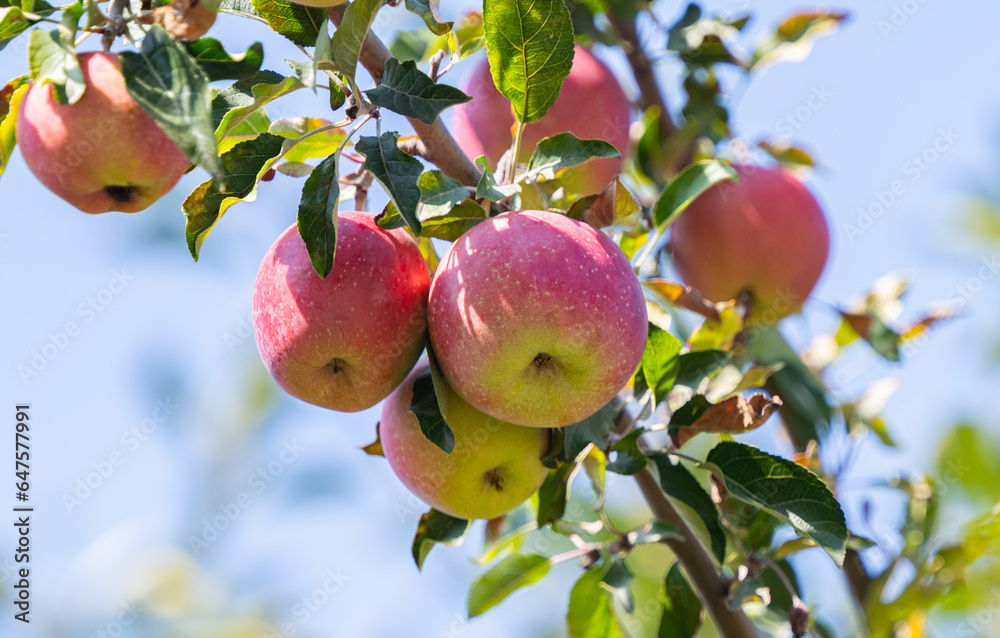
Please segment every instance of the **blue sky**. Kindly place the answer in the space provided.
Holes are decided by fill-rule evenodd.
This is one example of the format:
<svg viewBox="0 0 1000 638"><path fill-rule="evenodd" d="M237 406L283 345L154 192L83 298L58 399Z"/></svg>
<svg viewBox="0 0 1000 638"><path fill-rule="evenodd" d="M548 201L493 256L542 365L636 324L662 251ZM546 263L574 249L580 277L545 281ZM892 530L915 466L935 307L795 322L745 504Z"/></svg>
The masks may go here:
<svg viewBox="0 0 1000 638"><path fill-rule="evenodd" d="M419 575L409 559L410 539L422 508L399 486L385 464L355 449L371 440L378 410L344 416L302 404L277 393L263 372L246 325L256 267L272 240L294 220L301 182L283 176L262 187L257 202L233 207L204 245L197 265L186 252L180 203L205 174L188 175L170 195L140 215L85 216L42 189L16 155L0 181L5 206L0 216L0 327L0 411L23 401L32 404L35 598L37 624L14 635L86 636L114 621L123 606L150 592L149 573L172 574L182 585L205 615L243 616L263 607L303 635L500 637L558 631L575 568L563 565L533 593L514 597L470 626L463 620L465 588L480 570L468 560L480 538L474 535L465 549L436 549ZM854 467L858 479L930 468L943 431L960 417L1000 430L993 392L999 379L988 355L1000 336L994 316L1000 304L1000 277L987 279L979 272L992 250L969 241L962 225L966 196L991 180L997 169L1000 91L991 62L1000 7L992 2L880 1L839 3L852 17L835 36L821 40L807 60L770 68L747 83L734 80L734 128L749 141L794 131L793 141L813 151L821 166L809 180L830 217L833 255L805 319L791 320L790 333L800 337L832 328L830 305L843 305L888 271L907 271L913 282L903 317L915 317L932 302L953 296L961 285L978 289L965 304L965 317L942 327L901 367L883 365L859 351L843 379L847 397L871 379L900 374L903 384L884 413L901 450L893 454L869 443ZM267 67L285 73L283 59L303 56L255 25L224 15L213 32L231 51L265 39ZM756 42L782 16L803 3L756 1L747 41ZM214 516L240 511L200 555L201 567L178 555ZM323 99L302 91L269 110L270 117L327 114ZM856 237L849 228L898 181L903 184L882 216ZM0 53L0 69L10 78L27 70L23 44L16 43ZM56 353L38 375L24 380L17 369L47 348ZM314 611L295 606L330 582L338 591ZM679 65L666 58L657 66L668 93L677 85ZM399 8L379 28L382 34L418 23ZM807 583L806 600L824 603L822 566ZM888 527L896 514L891 500L878 501L878 524ZM773 422L752 441L782 449ZM611 486L613 496L635 503L633 486L622 480ZM713 10L742 12L750 2L706 2ZM683 8L668 2L657 11L668 25ZM0 557L14 541L9 528L0 525ZM249 417L251 404L271 406L262 420ZM161 593L158 608L169 619L173 600ZM624 60L601 52L616 69L625 70ZM855 519L860 499L848 497L849 515ZM88 492L77 483L96 473ZM453 83L467 70L465 65L447 77ZM3 634L11 630L6 612L0 619ZM63 337L68 321L80 329ZM12 472L6 452L0 470ZM94 37L81 50L97 48Z"/></svg>

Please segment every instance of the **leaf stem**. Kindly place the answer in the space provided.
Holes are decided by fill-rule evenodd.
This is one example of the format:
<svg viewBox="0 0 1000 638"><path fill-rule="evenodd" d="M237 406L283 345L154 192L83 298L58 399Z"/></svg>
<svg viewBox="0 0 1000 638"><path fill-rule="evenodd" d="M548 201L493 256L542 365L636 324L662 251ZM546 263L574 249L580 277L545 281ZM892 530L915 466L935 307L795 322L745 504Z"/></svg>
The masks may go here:
<svg viewBox="0 0 1000 638"><path fill-rule="evenodd" d="M513 184L516 177L516 172L523 134L525 127L525 123L518 121L516 127L513 144L510 150L510 154L509 163L504 182L508 184Z"/></svg>

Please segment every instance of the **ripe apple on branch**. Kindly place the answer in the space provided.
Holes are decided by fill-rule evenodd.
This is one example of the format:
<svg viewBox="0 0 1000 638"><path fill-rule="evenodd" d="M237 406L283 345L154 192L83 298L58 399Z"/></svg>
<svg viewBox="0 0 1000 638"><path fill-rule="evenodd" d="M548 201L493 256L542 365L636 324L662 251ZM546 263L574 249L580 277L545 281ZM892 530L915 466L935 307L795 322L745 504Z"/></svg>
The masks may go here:
<svg viewBox="0 0 1000 638"><path fill-rule="evenodd" d="M256 343L266 369L287 393L322 408L352 413L383 403L377 441L365 450L385 457L393 474L432 509L421 519L413 546L418 568L434 543L460 543L474 519L486 519L487 555L499 559L471 588L468 615L476 616L561 562L579 560L584 571L569 597L570 636L617 636L634 611L628 557L643 544L666 544L677 561L663 576L668 586L656 605L661 636L711 620L720 636L749 636L776 617L797 637L813 622L789 575L786 555L817 546L869 588L886 574L868 574L816 449L848 409L823 383L824 366L807 366L774 324L803 309L829 258L829 232L822 208L794 171L813 162L804 151L764 140L753 157L736 144L716 66L731 65L751 74L845 19L827 10L793 15L747 57L731 48L747 21L706 15L693 3L668 31L667 51L682 62L683 109L670 108L638 30L653 15L646 3L563 0L485 0L482 9L446 22L436 0L403 3L426 24L386 47L370 29L387 2L327 0L179 3L132 12L129 3L113 0L104 16L96 3L30 12L13 5L3 15L17 17L10 38L29 32L30 77L15 78L1 91L0 152L4 169L15 144L41 184L83 212L141 211L166 194L192 165L208 176L183 202L186 244L195 259L229 207L250 202L271 179L303 180L294 220L264 254L252 300ZM235 55L205 33L216 10L267 25L304 52L284 73L265 68L261 42ZM607 514L608 473L633 478L654 517L636 528L618 529ZM517 511L530 511L533 526L564 536L576 549L555 555L517 553L511 521ZM848 328L890 360L904 339L874 312L843 313ZM731 439L763 425L780 406L781 426L801 454L793 461ZM325 92L334 115L270 119L270 103L307 88ZM589 520L570 519L571 483L582 467L595 491ZM621 48L640 94L628 96L594 42ZM461 90L441 80L458 64L482 50ZM76 33L101 34L105 51L76 53ZM365 212L368 188L377 182L389 201L378 215ZM782 587L788 603L747 604L768 587ZM384 129L389 110L408 119L415 136ZM789 529L797 535L795 547L771 543ZM662 279L672 265L690 288ZM687 445L691 439L713 443L710 450ZM440 116L451 108L451 132ZM352 194L356 210L340 210Z"/></svg>

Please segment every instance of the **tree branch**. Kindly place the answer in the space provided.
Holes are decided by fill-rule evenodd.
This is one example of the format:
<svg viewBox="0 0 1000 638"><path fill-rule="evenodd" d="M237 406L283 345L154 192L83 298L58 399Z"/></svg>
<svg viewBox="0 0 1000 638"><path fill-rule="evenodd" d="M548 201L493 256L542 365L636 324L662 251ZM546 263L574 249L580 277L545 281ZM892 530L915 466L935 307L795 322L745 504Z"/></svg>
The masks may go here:
<svg viewBox="0 0 1000 638"><path fill-rule="evenodd" d="M741 609L730 609L727 604L729 584L716 570L715 563L672 504L663 493L657 481L647 467L635 475L636 482L655 517L673 524L680 531L681 539L672 539L665 541L683 566L704 606L713 620L721 636L725 638L756 638L758 634L749 619Z"/></svg>
<svg viewBox="0 0 1000 638"><path fill-rule="evenodd" d="M660 109L660 127L662 137L668 138L674 135L677 131L654 73L652 64L639 42L636 26L636 17L627 18L610 9L607 14L607 18L616 32L623 41L622 45L640 90L640 98L639 105L644 111L653 105Z"/></svg>
<svg viewBox="0 0 1000 638"><path fill-rule="evenodd" d="M439 117L431 125L412 118L407 118L422 142L420 155L438 167L446 174L460 181L466 185L476 185L481 177L480 171L459 147ZM384 44L373 32L369 30L363 45L360 58L361 63L378 83L381 79L385 64L391 56ZM343 20L346 9L350 2L328 8L328 14L332 22L339 27Z"/></svg>

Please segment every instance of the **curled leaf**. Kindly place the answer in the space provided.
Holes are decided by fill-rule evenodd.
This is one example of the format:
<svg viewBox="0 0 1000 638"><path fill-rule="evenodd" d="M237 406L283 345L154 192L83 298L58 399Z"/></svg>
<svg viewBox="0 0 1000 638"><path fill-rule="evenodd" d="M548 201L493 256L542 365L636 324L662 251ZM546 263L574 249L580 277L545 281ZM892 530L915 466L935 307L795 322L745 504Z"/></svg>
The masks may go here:
<svg viewBox="0 0 1000 638"><path fill-rule="evenodd" d="M741 395L734 395L716 404L707 406L691 424L670 429L670 436L675 446L679 447L698 434L711 432L716 433L739 434L751 431L762 425L782 404L780 397L771 397L762 393L757 393L748 398Z"/></svg>

